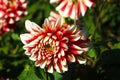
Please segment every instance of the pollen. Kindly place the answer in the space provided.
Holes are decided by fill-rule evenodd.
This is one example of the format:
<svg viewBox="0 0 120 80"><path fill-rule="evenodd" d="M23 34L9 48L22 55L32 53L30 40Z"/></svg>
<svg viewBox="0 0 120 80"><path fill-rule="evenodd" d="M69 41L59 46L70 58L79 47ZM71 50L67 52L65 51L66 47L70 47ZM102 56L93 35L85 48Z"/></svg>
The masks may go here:
<svg viewBox="0 0 120 80"><path fill-rule="evenodd" d="M48 44L44 46L47 51L53 51L53 49L51 45L49 44Z"/></svg>
<svg viewBox="0 0 120 80"><path fill-rule="evenodd" d="M76 3L78 1L76 0L70 0L71 2Z"/></svg>

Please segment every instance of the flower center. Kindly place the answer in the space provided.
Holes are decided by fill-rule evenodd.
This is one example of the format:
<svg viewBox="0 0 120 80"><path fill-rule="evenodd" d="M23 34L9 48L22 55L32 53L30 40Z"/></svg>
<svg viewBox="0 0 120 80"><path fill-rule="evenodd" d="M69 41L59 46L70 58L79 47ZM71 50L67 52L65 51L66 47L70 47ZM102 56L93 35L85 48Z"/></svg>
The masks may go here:
<svg viewBox="0 0 120 80"><path fill-rule="evenodd" d="M48 44L44 46L46 50L52 52L53 50L52 46L49 44Z"/></svg>
<svg viewBox="0 0 120 80"><path fill-rule="evenodd" d="M10 1L11 6L14 7L16 5L13 0L7 0Z"/></svg>
<svg viewBox="0 0 120 80"><path fill-rule="evenodd" d="M70 0L71 2L76 3L78 1L76 0Z"/></svg>

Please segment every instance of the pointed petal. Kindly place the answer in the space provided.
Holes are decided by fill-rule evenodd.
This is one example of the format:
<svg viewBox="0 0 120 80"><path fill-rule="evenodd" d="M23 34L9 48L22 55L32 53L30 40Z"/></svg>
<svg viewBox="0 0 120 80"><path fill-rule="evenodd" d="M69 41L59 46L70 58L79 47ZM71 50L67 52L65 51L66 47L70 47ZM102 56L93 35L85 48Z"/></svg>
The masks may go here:
<svg viewBox="0 0 120 80"><path fill-rule="evenodd" d="M77 27L74 25L71 26L67 28L71 33L75 33L77 31Z"/></svg>
<svg viewBox="0 0 120 80"><path fill-rule="evenodd" d="M29 56L31 55L31 53L27 51L25 51L25 54Z"/></svg>
<svg viewBox="0 0 120 80"><path fill-rule="evenodd" d="M62 72L57 62L56 64L55 62L54 66L55 70L59 73L61 73Z"/></svg>
<svg viewBox="0 0 120 80"><path fill-rule="evenodd" d="M56 46L59 46L59 43L61 42L57 41L55 43Z"/></svg>
<svg viewBox="0 0 120 80"><path fill-rule="evenodd" d="M45 26L43 26L45 30L50 30L48 29L52 28L50 21L47 19L46 18L43 25Z"/></svg>
<svg viewBox="0 0 120 80"><path fill-rule="evenodd" d="M81 37L82 36L77 35L71 35L71 38L73 38L69 40L72 42L78 41Z"/></svg>
<svg viewBox="0 0 120 80"><path fill-rule="evenodd" d="M57 20L55 25L56 29L59 28L57 29L61 28L62 24L62 17L59 17Z"/></svg>
<svg viewBox="0 0 120 80"><path fill-rule="evenodd" d="M68 30L72 31L73 29L74 31L75 26L73 25L69 27L68 26Z"/></svg>
<svg viewBox="0 0 120 80"><path fill-rule="evenodd" d="M65 58L63 57L59 59L59 60L62 66L63 65L67 65L67 62Z"/></svg>
<svg viewBox="0 0 120 80"><path fill-rule="evenodd" d="M38 52L38 55L37 59L40 60L42 56L41 56L40 52Z"/></svg>
<svg viewBox="0 0 120 80"><path fill-rule="evenodd" d="M68 49L68 47L66 43L62 43L61 41L60 45L64 50L65 51L69 50Z"/></svg>
<svg viewBox="0 0 120 80"><path fill-rule="evenodd" d="M86 63L86 59L81 58L83 57L77 56L77 62L78 60L79 64L83 64Z"/></svg>
<svg viewBox="0 0 120 80"><path fill-rule="evenodd" d="M37 67L41 66L40 65L40 64L37 60L35 63L36 68Z"/></svg>
<svg viewBox="0 0 120 80"><path fill-rule="evenodd" d="M90 8L93 4L94 3L89 0L83 0L84 4L88 7Z"/></svg>
<svg viewBox="0 0 120 80"><path fill-rule="evenodd" d="M80 4L81 12L82 16L84 16L87 9L87 8L84 3L80 0Z"/></svg>
<svg viewBox="0 0 120 80"><path fill-rule="evenodd" d="M78 17L76 13L77 13L77 10L76 5L74 5L72 11L70 12L72 12L70 16L71 18L76 20Z"/></svg>
<svg viewBox="0 0 120 80"><path fill-rule="evenodd" d="M9 24L13 24L15 22L12 18L9 20Z"/></svg>
<svg viewBox="0 0 120 80"><path fill-rule="evenodd" d="M70 51L74 54L82 54L84 52L81 50L72 50Z"/></svg>
<svg viewBox="0 0 120 80"><path fill-rule="evenodd" d="M30 43L23 46L24 50L25 49L28 47L34 47L39 43L39 39L36 39L30 42Z"/></svg>
<svg viewBox="0 0 120 80"><path fill-rule="evenodd" d="M46 66L47 61L45 60L46 61L41 60L40 63L40 67L43 68Z"/></svg>
<svg viewBox="0 0 120 80"><path fill-rule="evenodd" d="M61 53L62 54L60 55L65 56L65 52L62 48Z"/></svg>
<svg viewBox="0 0 120 80"><path fill-rule="evenodd" d="M33 36L31 34L25 33L27 34L21 34L20 37L23 44L27 44L27 40L31 39Z"/></svg>
<svg viewBox="0 0 120 80"><path fill-rule="evenodd" d="M61 0L50 0L50 4L51 3L59 2Z"/></svg>
<svg viewBox="0 0 120 80"><path fill-rule="evenodd" d="M50 17L49 18L50 22L51 22L55 23L57 20L59 16L60 18L60 16L57 12L53 11L50 12Z"/></svg>
<svg viewBox="0 0 120 80"><path fill-rule="evenodd" d="M29 59L33 61L36 61L36 56L30 56Z"/></svg>
<svg viewBox="0 0 120 80"><path fill-rule="evenodd" d="M71 46L70 44L70 48L78 50L82 50L82 48L76 45L72 44Z"/></svg>
<svg viewBox="0 0 120 80"><path fill-rule="evenodd" d="M9 16L11 17L15 17L15 14L14 13L10 13Z"/></svg>
<svg viewBox="0 0 120 80"><path fill-rule="evenodd" d="M68 43L69 42L69 38L65 37L64 36L62 40L64 43Z"/></svg>
<svg viewBox="0 0 120 80"><path fill-rule="evenodd" d="M71 62L75 62L76 60L73 54L70 54L67 56L69 61Z"/></svg>
<svg viewBox="0 0 120 80"><path fill-rule="evenodd" d="M85 47L87 48L82 48L83 52L87 52L90 48L91 47Z"/></svg>
<svg viewBox="0 0 120 80"><path fill-rule="evenodd" d="M57 31L57 33L56 34L59 39L63 37L63 33L61 31Z"/></svg>
<svg viewBox="0 0 120 80"><path fill-rule="evenodd" d="M59 68L60 68L62 72L64 72L68 70L68 66L67 63L66 58L62 57L59 59Z"/></svg>
<svg viewBox="0 0 120 80"><path fill-rule="evenodd" d="M65 56L65 51L62 49L61 49L59 54L62 54L60 55ZM59 58L60 58L60 57L59 56Z"/></svg>
<svg viewBox="0 0 120 80"><path fill-rule="evenodd" d="M49 42L48 41L50 37L48 36L46 36L43 41L43 43Z"/></svg>
<svg viewBox="0 0 120 80"><path fill-rule="evenodd" d="M65 0L61 2L56 8L57 11L64 11L68 2L68 0Z"/></svg>
<svg viewBox="0 0 120 80"><path fill-rule="evenodd" d="M49 73L53 73L53 66L51 65L49 65L47 70Z"/></svg>
<svg viewBox="0 0 120 80"><path fill-rule="evenodd" d="M60 53L58 53L58 58L61 58L62 54Z"/></svg>
<svg viewBox="0 0 120 80"><path fill-rule="evenodd" d="M16 12L20 17L23 13L23 11L20 11L20 10Z"/></svg>
<svg viewBox="0 0 120 80"><path fill-rule="evenodd" d="M65 9L62 14L65 18L66 17L71 16L72 11L70 10L73 9L73 3L69 1L68 1L66 5Z"/></svg>
<svg viewBox="0 0 120 80"><path fill-rule="evenodd" d="M35 35L40 32L44 30L41 28L35 23L28 20L27 21L26 19L25 24L27 31L28 31L32 34L36 34Z"/></svg>

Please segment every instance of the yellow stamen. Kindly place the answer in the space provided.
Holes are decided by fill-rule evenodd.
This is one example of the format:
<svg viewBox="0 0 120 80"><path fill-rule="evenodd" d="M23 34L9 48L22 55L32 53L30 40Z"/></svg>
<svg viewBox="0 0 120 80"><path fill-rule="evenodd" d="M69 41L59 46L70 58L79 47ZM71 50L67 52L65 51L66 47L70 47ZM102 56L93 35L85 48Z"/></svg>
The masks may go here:
<svg viewBox="0 0 120 80"><path fill-rule="evenodd" d="M76 0L70 0L70 2L76 3L78 1Z"/></svg>
<svg viewBox="0 0 120 80"><path fill-rule="evenodd" d="M44 46L47 51L53 51L53 49L51 45L49 44L48 44Z"/></svg>

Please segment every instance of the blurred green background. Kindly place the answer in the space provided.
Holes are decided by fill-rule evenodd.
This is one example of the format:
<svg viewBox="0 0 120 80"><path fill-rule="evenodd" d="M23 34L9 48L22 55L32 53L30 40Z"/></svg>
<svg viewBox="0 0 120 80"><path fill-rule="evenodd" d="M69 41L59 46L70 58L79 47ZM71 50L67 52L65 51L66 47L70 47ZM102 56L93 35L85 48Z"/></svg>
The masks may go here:
<svg viewBox="0 0 120 80"><path fill-rule="evenodd" d="M90 38L93 45L93 47L88 51L86 55L88 60L86 64L85 65L81 65L77 64L76 65L72 64L69 65L69 69L66 73L60 74L55 72L52 74L48 74L49 78L49 80L120 80L120 0L95 0L94 4L86 13L84 17L80 17L79 19L82 24L88 29L89 34L89 38ZM28 15L24 16L17 24L14 30L12 30L1 35L0 36L0 80L46 80L46 74L44 70L34 66L34 62L30 60L29 59L24 53L22 41L21 43L20 39L20 34L26 33L24 21L28 19L40 25L41 26L44 21L45 18L49 17L49 15L50 11L55 10L55 8L56 4L49 4L49 0L27 0L28 4L27 8L28 12Z"/></svg>

